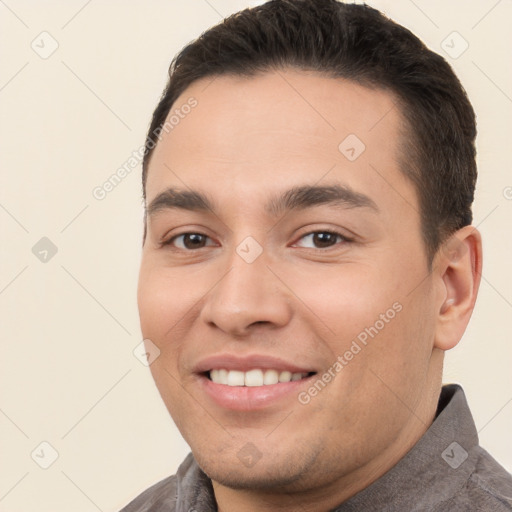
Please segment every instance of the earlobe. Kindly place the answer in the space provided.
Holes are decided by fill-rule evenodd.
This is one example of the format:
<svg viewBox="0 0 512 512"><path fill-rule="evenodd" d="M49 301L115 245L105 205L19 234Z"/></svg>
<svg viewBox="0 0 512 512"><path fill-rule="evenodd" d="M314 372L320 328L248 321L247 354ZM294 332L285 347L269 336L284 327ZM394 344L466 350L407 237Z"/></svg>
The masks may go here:
<svg viewBox="0 0 512 512"><path fill-rule="evenodd" d="M459 230L439 249L436 259L437 276L441 281L442 297L437 318L434 346L442 350L448 350L457 345L465 331L474 308L481 278L482 258L481 234L474 226L466 226Z"/></svg>

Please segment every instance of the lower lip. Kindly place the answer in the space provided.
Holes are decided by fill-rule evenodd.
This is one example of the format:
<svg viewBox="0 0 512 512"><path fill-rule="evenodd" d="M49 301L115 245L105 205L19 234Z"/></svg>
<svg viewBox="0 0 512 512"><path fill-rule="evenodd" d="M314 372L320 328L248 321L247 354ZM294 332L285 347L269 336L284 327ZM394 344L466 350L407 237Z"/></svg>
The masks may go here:
<svg viewBox="0 0 512 512"><path fill-rule="evenodd" d="M215 383L205 376L201 374L200 379L200 385L208 396L219 406L226 409L240 411L250 411L262 409L276 404L282 400L291 396L296 397L301 388L317 375L313 375L296 381L268 385L251 387L243 386L231 386Z"/></svg>

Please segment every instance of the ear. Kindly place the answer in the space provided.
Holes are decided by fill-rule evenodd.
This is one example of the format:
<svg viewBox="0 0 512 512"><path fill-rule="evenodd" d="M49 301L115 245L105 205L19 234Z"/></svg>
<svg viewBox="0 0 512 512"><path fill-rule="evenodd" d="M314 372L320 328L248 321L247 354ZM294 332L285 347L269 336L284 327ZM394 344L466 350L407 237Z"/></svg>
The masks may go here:
<svg viewBox="0 0 512 512"><path fill-rule="evenodd" d="M465 226L452 235L443 245L436 255L435 268L439 281L440 289L434 346L442 350L448 350L457 345L464 333L473 311L481 279L482 263L482 242L480 233L474 226Z"/></svg>

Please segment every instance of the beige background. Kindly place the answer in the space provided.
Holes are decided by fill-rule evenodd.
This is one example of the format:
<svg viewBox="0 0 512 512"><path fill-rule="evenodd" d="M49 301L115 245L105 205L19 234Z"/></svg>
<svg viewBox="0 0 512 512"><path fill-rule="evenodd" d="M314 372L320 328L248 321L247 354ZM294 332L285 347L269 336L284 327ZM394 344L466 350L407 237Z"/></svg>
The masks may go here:
<svg viewBox="0 0 512 512"><path fill-rule="evenodd" d="M0 188L1 257L0 290L1 329L0 388L0 511L115 511L152 483L174 472L188 450L167 414L148 371L131 352L141 341L136 304L136 289L142 229L140 165L101 201L93 197L93 189L106 181L143 143L150 116L163 89L170 59L188 41L229 13L256 3L243 0L134 1L66 0L54 1L4 0L0 1L0 79L2 184ZM460 345L448 354L444 381L463 384L484 446L508 469L512 471L512 323L512 238L510 234L512 187L510 140L512 113L512 75L510 67L512 4L509 0L373 0L373 5L418 34L431 48L443 54L441 42L456 30L470 46L456 59L447 56L466 87L479 117L479 179L474 220L483 233L485 253L483 279L476 312ZM31 249L43 237L49 238L59 251L42 263ZM60 455L47 470L36 464L50 461L51 450L40 442L49 442ZM453 34L447 41L457 52L464 42ZM46 55L56 40L59 46L51 56Z"/></svg>

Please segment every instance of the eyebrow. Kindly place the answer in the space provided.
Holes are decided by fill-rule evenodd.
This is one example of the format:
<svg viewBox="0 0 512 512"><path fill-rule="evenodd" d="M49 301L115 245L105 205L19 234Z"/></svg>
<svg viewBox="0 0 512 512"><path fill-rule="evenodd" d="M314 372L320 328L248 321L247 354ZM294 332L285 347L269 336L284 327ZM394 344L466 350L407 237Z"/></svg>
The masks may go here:
<svg viewBox="0 0 512 512"><path fill-rule="evenodd" d="M316 186L306 185L294 187L270 199L265 206L265 210L268 215L276 217L287 211L296 210L302 210L322 205L326 205L345 209L352 208L368 208L378 213L379 209L375 202L369 197L346 186L337 184L326 186ZM153 199L147 208L147 215L151 216L163 210L180 209L191 211L210 211L216 214L217 208L213 201L205 194L196 190L184 190L173 188L168 188Z"/></svg>

